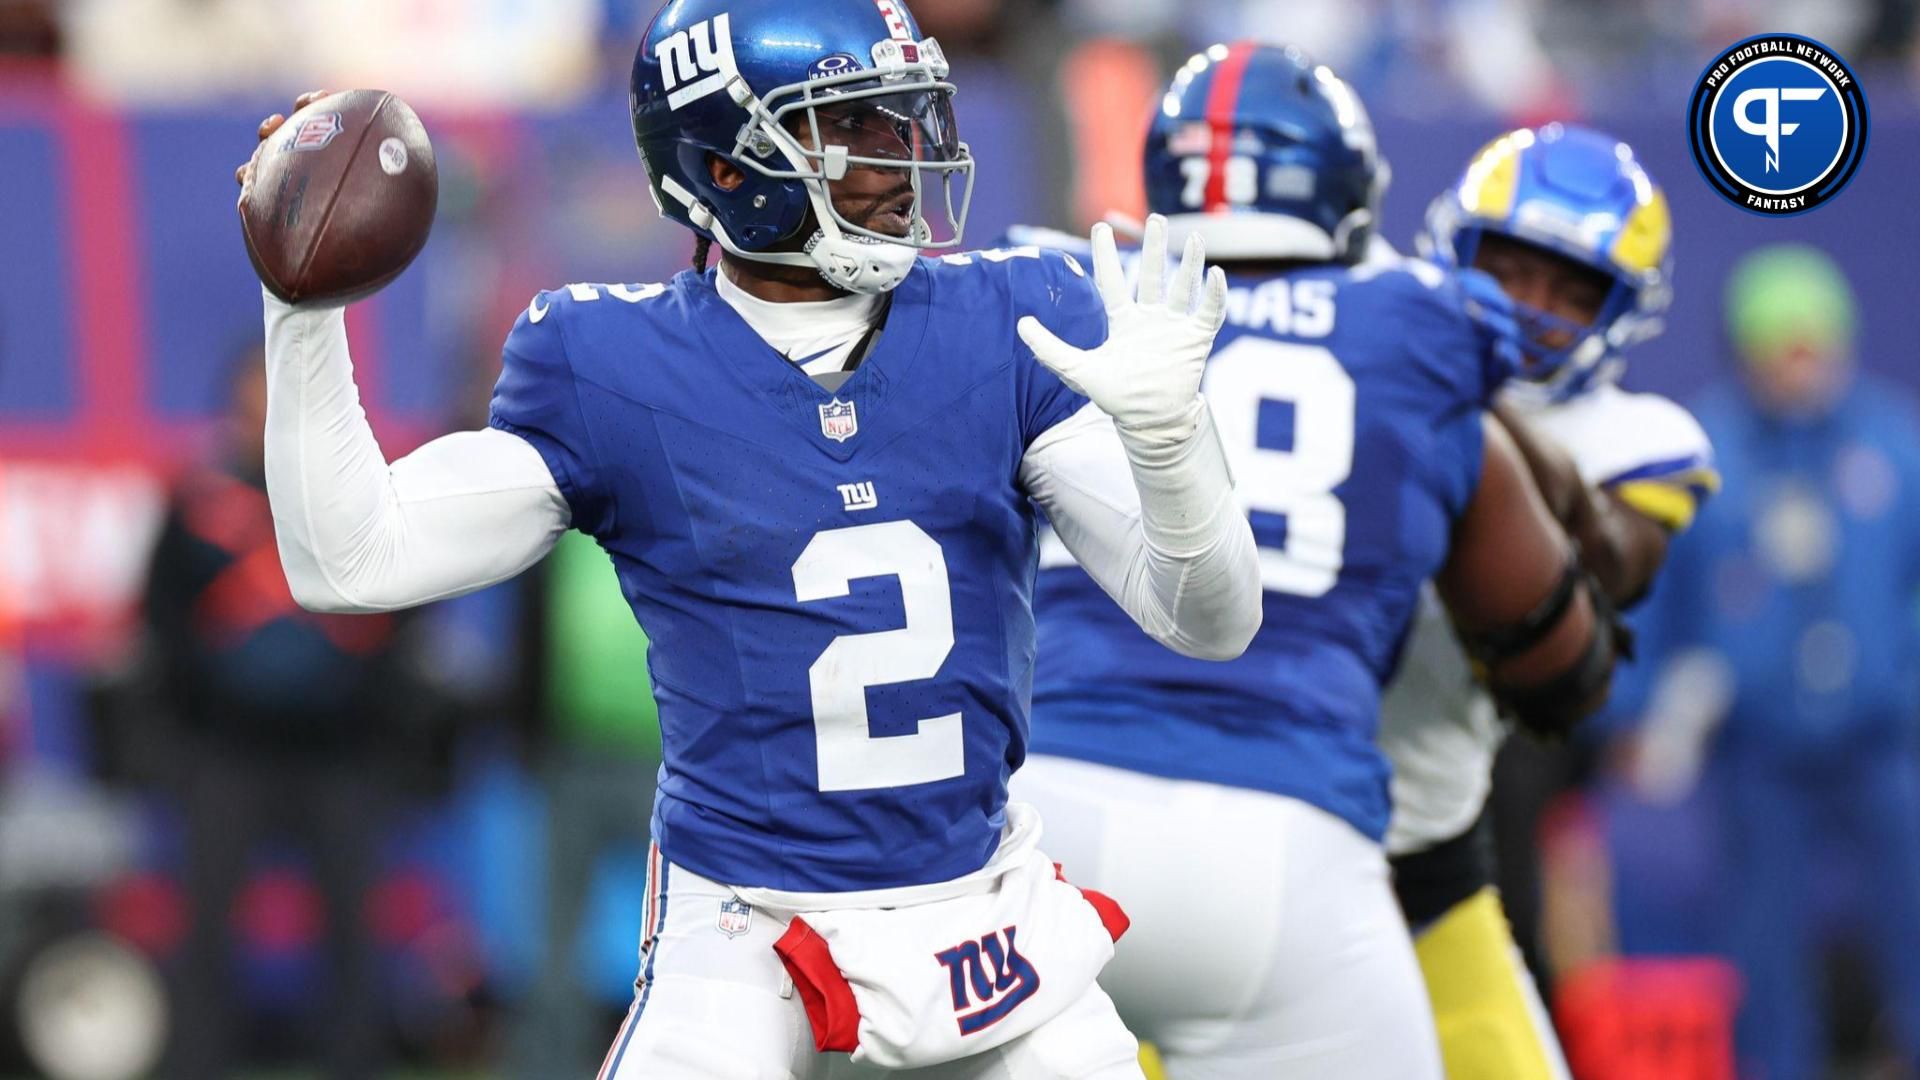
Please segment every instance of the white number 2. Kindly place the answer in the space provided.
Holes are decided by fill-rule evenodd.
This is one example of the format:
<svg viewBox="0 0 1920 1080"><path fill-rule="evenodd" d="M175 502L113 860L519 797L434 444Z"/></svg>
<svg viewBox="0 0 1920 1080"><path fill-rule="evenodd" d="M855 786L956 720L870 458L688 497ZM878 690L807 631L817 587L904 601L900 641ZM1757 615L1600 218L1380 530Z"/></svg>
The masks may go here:
<svg viewBox="0 0 1920 1080"><path fill-rule="evenodd" d="M1282 547L1261 549L1262 583L1268 589L1308 597L1322 596L1333 587L1343 566L1347 510L1332 491L1348 478L1353 466L1356 385L1326 348L1244 336L1217 352L1208 365L1204 386L1221 436L1232 458L1238 497L1251 514L1285 515L1286 538ZM1259 441L1262 409L1270 402L1293 406L1293 432L1290 446L1272 446Z"/></svg>
<svg viewBox="0 0 1920 1080"><path fill-rule="evenodd" d="M852 580L885 576L898 578L906 622L900 629L837 636L812 664L809 673L816 739L818 782L821 791L845 791L927 783L962 775L965 769L962 717L958 712L918 721L916 733L881 737L870 734L866 692L869 687L933 678L954 645L951 597L947 567L940 544L912 521L901 520L824 531L815 535L791 568L798 601L807 602L848 596Z"/></svg>

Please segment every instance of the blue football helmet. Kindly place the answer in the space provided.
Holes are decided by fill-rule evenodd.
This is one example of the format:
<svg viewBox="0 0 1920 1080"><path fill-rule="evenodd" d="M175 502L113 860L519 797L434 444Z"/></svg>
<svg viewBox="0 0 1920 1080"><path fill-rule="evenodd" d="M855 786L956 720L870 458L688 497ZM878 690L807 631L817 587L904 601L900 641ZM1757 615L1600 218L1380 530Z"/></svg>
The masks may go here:
<svg viewBox="0 0 1920 1080"><path fill-rule="evenodd" d="M959 247L972 188L972 161L954 126L947 63L936 41L923 38L902 0L670 0L650 22L633 64L630 102L634 134L660 211L743 259L816 268L830 284L853 292L884 293L903 279L921 250ZM901 172L913 195L906 236L887 235L854 222L834 205L827 186L857 167ZM708 155L728 159L746 176L732 191L713 183ZM944 204L945 222L937 232L924 211L933 189Z"/></svg>
<svg viewBox="0 0 1920 1080"><path fill-rule="evenodd" d="M1426 253L1444 266L1472 266L1482 237L1490 232L1535 245L1606 275L1612 286L1592 325L1580 325L1527 305L1515 304L1525 335L1526 366L1514 392L1543 401L1562 401L1617 378L1623 366L1621 350L1658 334L1671 296L1671 223L1667 200L1625 143L1593 130L1555 123L1536 129L1517 129L1494 140L1475 155L1460 179L1431 204L1421 244ZM1540 339L1557 331L1571 333L1571 344L1549 349Z"/></svg>
<svg viewBox="0 0 1920 1080"><path fill-rule="evenodd" d="M1355 92L1324 65L1317 65L1298 50L1244 42L1215 45L1185 62L1165 93L1149 131L1145 155L1145 176L1149 209L1168 218L1170 242L1177 246L1189 233L1200 233L1210 258L1338 260L1357 263L1365 254L1389 176L1366 111Z"/></svg>

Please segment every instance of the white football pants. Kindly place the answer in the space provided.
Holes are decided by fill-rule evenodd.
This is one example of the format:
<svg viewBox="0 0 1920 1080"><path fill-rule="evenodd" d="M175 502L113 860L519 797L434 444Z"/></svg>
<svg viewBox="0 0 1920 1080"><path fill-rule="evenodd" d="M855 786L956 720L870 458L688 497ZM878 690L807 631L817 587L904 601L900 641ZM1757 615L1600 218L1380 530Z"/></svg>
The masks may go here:
<svg viewBox="0 0 1920 1080"><path fill-rule="evenodd" d="M986 1053L936 1066L895 1072L853 1063L845 1053L817 1054L802 1001L773 947L789 923L757 907L748 914L722 903L735 900L732 889L663 860L656 849L650 855L648 898L645 906L641 978L634 1002L601 1067L599 1080L863 1080L885 1076L927 1080L1142 1080L1135 1039L1124 1029L1109 998L1096 986L1061 1013L1024 1036Z"/></svg>
<svg viewBox="0 0 1920 1080"><path fill-rule="evenodd" d="M1394 897L1383 849L1342 821L1297 799L1227 786L1166 779L1069 759L1034 755L1012 779L1013 798L1035 805L1047 827L1041 843L1073 881L1108 893L1128 912L1133 924L1100 979L1134 1033L1157 1044L1171 1080L1441 1080L1442 1066L1429 1003L1409 933Z"/></svg>

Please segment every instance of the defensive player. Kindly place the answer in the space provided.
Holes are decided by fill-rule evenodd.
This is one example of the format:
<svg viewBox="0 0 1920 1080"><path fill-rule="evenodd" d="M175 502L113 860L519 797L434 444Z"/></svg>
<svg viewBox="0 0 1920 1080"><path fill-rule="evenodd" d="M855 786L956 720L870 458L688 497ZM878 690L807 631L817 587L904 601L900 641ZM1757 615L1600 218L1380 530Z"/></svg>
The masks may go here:
<svg viewBox="0 0 1920 1080"><path fill-rule="evenodd" d="M1049 849L1085 881L1126 896L1134 929L1102 981L1135 1031L1159 1044L1169 1076L1415 1080L1440 1076L1439 1053L1416 960L1390 885L1382 840L1389 814L1387 764L1373 743L1380 696L1426 580L1434 575L1499 695L1515 710L1545 722L1589 711L1607 691L1613 662L1610 624L1504 431L1484 410L1514 357L1502 303L1491 280L1464 281L1420 260L1361 266L1386 176L1365 111L1346 83L1291 50L1236 43L1195 56L1176 77L1150 130L1145 162L1149 205L1178 233L1201 235L1229 270L1228 315L1204 381L1260 548L1266 622L1245 656L1231 664L1200 665L1155 647L1062 551L1045 548L1037 600L1041 643L1034 698L1034 755L1013 785L1047 817Z"/></svg>
<svg viewBox="0 0 1920 1080"><path fill-rule="evenodd" d="M1476 266L1493 276L1512 299L1526 334L1523 375L1503 392L1503 411L1555 513L1579 542L1583 559L1617 604L1627 605L1643 595L1665 556L1669 537L1688 526L1701 500L1718 485L1709 442L1688 411L1663 397L1625 392L1616 385L1624 349L1654 333L1669 296L1670 232L1666 199L1625 145L1598 132L1556 124L1505 134L1478 152L1457 184L1433 202L1424 243L1444 266ZM1466 655L1437 605L1428 605L1385 702L1381 740L1393 764L1394 813L1388 836L1398 894L1413 928L1451 1080L1530 1080L1567 1075L1566 1067L1493 890L1492 846L1482 819L1494 754L1506 731L1493 701L1473 684Z"/></svg>
<svg viewBox="0 0 1920 1080"><path fill-rule="evenodd" d="M1007 804L1006 779L1025 757L1038 503L1062 538L1154 639L1190 655L1225 659L1241 652L1259 624L1257 556L1198 384L1222 311L1226 284L1193 243L1170 283L1150 275L1128 296L1109 231L1095 232L1093 283L1071 259L1032 250L921 258L922 250L959 244L966 202L940 193L969 182L972 163L954 131L947 63L897 0L673 0L651 22L633 67L633 127L657 206L723 251L718 271L684 272L667 285L577 285L537 295L508 336L489 429L446 436L388 465L358 407L341 313L266 305L270 382L267 476L287 578L302 604L330 611L382 611L461 593L520 572L571 526L599 539L649 637L664 745L637 998L601 1072L618 1079L807 1077L922 1065L939 1077L1137 1077L1136 1046L1094 981L1125 921L1111 903L1059 881L1030 809ZM1147 246L1164 253L1164 223L1154 224ZM926 207L949 210L937 233Z"/></svg>

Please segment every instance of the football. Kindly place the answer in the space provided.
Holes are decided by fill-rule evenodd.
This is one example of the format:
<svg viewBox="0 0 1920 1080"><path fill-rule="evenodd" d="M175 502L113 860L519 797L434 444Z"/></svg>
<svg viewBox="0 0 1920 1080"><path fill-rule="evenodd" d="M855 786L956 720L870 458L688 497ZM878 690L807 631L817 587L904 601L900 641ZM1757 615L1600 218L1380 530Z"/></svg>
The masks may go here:
<svg viewBox="0 0 1920 1080"><path fill-rule="evenodd" d="M338 306L369 295L399 276L424 247L433 221L437 200L437 172L430 140L415 112L391 92L362 89L328 95L297 111L259 147L251 179L240 203L240 215L246 247L255 270L269 291L286 302L315 306Z"/></svg>

